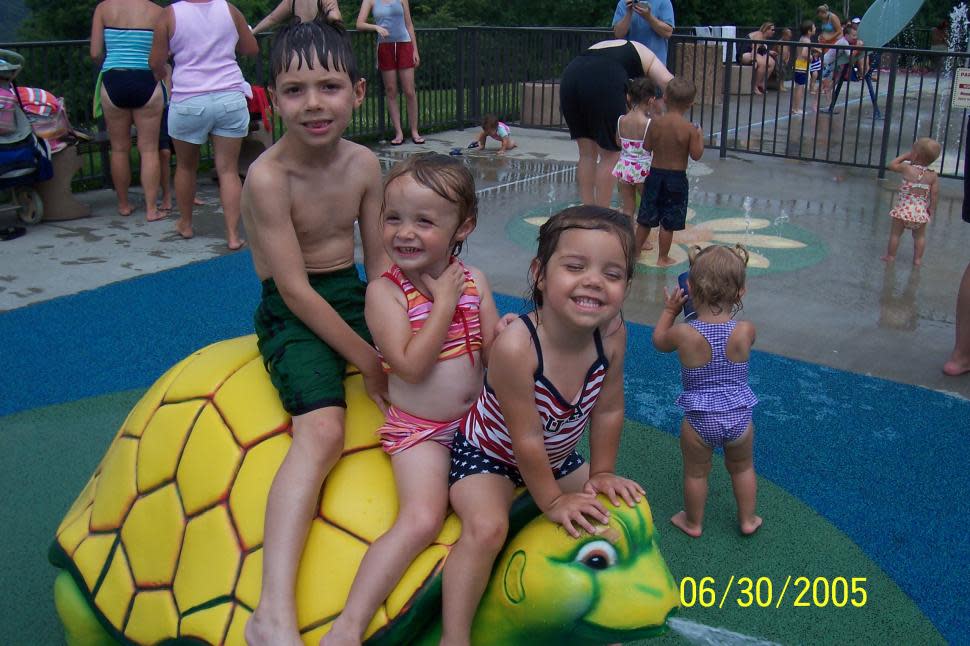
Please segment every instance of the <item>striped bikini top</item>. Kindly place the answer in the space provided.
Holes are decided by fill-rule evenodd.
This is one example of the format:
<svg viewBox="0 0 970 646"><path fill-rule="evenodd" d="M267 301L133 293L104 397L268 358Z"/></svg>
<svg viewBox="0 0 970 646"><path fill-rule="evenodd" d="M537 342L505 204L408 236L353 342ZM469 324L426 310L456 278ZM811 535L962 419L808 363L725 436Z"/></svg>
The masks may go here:
<svg viewBox="0 0 970 646"><path fill-rule="evenodd" d="M535 326L527 314L520 318L528 328L535 347L538 363L534 376L534 399L543 428L546 451L552 468L558 470L574 450L587 425L591 413L597 402L609 365L605 355L599 330L593 331L597 356L587 372L585 380L574 403L567 402L544 373L542 350ZM487 373L484 387L477 401L468 412L462 422L462 431L468 442L492 458L512 466L517 465L508 428L494 392L489 385Z"/></svg>
<svg viewBox="0 0 970 646"><path fill-rule="evenodd" d="M153 29L120 28L104 27L104 40L106 53L102 68L103 72L113 69L133 69L146 70L150 69L148 61L152 46L153 34Z"/></svg>
<svg viewBox="0 0 970 646"><path fill-rule="evenodd" d="M439 354L438 361L449 360L467 354L474 366L474 353L481 350L483 343L479 316L480 304L480 295L474 280L468 268L457 258L453 260L461 266L465 279L464 289L457 306L444 343ZM408 307L407 313L412 329L412 334L416 334L423 326L431 312L433 301L422 294L404 274L397 265L392 265L391 269L382 275L396 284L402 291L407 299ZM391 368L380 353L382 365L385 372L391 372Z"/></svg>

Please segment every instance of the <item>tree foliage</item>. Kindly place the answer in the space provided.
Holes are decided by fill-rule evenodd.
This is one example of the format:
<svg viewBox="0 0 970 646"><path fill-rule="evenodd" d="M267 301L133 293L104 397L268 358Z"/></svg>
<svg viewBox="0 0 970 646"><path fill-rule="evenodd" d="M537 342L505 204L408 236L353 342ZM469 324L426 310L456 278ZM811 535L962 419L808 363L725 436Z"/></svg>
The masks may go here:
<svg viewBox="0 0 970 646"><path fill-rule="evenodd" d="M514 2L491 0L410 0L413 18L417 26L442 27L466 25L517 26L566 26L609 27L616 0L519 0ZM794 27L800 18L813 17L817 0L737 0L729 4L699 0L673 0L677 25L758 25L767 20ZM90 20L98 0L24 0L30 15L18 31L23 40L79 39L89 37ZM948 16L956 0L927 0L914 21L916 25L934 25ZM255 24L275 6L277 0L233 0L234 4L243 12L250 24ZM341 11L348 26L353 28L361 3L353 0L340 0ZM874 0L856 0L851 3L851 15L862 15ZM828 0L833 10L842 15L843 3L836 0ZM164 0L159 4L170 4Z"/></svg>

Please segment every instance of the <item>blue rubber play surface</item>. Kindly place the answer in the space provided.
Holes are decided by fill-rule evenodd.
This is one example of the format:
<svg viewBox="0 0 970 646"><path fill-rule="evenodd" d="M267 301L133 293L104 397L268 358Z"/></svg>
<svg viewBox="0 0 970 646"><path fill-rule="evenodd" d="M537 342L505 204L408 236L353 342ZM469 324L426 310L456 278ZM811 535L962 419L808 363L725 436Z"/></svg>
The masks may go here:
<svg viewBox="0 0 970 646"><path fill-rule="evenodd" d="M751 385L761 401L755 412L757 468L760 474L812 508L860 547L914 602L949 642L965 642L970 631L970 544L966 495L970 488L966 442L970 433L970 402L938 392L841 371L765 353L756 353L751 360ZM252 316L260 291L248 253L240 253L124 282L0 314L2 370L0 376L0 429L5 415L112 392L147 387L170 366L193 351L212 342L252 332ZM676 435L681 415L673 403L679 391L679 366L675 356L658 354L652 347L649 326L631 324L625 383L627 418ZM523 301L499 295L501 311L523 311Z"/></svg>

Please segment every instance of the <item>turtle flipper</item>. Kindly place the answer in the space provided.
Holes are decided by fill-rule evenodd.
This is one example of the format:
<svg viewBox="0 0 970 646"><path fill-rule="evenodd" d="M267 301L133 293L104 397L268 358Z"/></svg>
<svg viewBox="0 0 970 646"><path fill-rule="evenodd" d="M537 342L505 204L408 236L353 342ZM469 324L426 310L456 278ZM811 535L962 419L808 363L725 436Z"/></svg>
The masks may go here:
<svg viewBox="0 0 970 646"><path fill-rule="evenodd" d="M91 607L87 598L79 588L70 573L62 570L54 581L54 599L56 608L65 630L65 639L68 646L115 646L119 643L110 636L98 620Z"/></svg>

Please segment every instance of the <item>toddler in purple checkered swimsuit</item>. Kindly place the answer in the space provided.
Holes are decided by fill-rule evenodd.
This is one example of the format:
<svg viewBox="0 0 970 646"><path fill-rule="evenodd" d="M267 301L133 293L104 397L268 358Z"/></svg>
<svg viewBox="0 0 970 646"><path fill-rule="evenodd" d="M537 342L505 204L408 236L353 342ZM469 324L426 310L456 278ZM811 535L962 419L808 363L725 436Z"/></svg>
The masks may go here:
<svg viewBox="0 0 970 646"><path fill-rule="evenodd" d="M735 321L732 316L742 308L741 299L745 292L745 269L749 254L740 244L733 248L722 246L694 247L689 251L691 265L687 283L697 316L686 323L673 323L688 296L678 287L672 292L665 290L665 307L653 335L654 347L663 352L677 351L680 359L683 390L676 403L684 410L680 441L684 464L684 509L672 517L673 524L693 538L701 535L713 449L723 447L726 466L730 474L738 507L738 522L743 535L753 534L763 522L755 513L756 477L753 465L753 441L752 408L759 402L748 384L748 358L755 339L755 326L747 321Z"/></svg>

